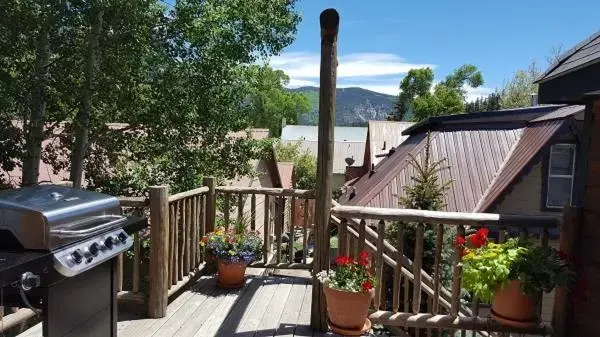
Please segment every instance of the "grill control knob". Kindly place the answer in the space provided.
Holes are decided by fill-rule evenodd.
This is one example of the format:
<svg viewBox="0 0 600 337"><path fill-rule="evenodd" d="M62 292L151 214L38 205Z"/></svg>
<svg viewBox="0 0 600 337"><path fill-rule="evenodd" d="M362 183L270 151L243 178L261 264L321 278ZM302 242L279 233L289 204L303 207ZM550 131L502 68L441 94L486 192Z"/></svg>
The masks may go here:
<svg viewBox="0 0 600 337"><path fill-rule="evenodd" d="M125 243L127 241L128 237L124 232L122 232L118 234L118 237L121 242Z"/></svg>
<svg viewBox="0 0 600 337"><path fill-rule="evenodd" d="M107 237L104 242L104 246L105 245L107 249L112 249L114 244L113 239L112 237Z"/></svg>
<svg viewBox="0 0 600 337"><path fill-rule="evenodd" d="M93 256L97 256L99 252L99 247L98 243L92 243L89 247L88 249L90 254Z"/></svg>
<svg viewBox="0 0 600 337"><path fill-rule="evenodd" d="M75 264L80 264L83 260L83 255L81 251L82 250L76 249L71 255L72 259Z"/></svg>
<svg viewBox="0 0 600 337"><path fill-rule="evenodd" d="M118 236L116 236L116 235L112 237L112 240L115 245L117 245L121 244L121 242Z"/></svg>

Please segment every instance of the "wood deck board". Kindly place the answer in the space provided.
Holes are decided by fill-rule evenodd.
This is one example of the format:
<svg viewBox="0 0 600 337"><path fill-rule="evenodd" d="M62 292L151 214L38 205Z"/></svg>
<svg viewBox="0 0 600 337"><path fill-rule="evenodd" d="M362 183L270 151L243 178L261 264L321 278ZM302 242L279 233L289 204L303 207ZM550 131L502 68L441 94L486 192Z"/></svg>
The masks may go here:
<svg viewBox="0 0 600 337"><path fill-rule="evenodd" d="M168 305L166 317L158 319L141 318L141 313L120 313L118 325L118 337L162 337L171 336L186 337L217 336L250 337L261 336L312 337L313 333L310 327L311 289L310 278L289 276L262 276L258 272L250 272L246 286L239 290L224 290L216 287L214 276L202 276L196 284L176 298ZM20 337L42 337L42 327L41 322L18 336Z"/></svg>
<svg viewBox="0 0 600 337"><path fill-rule="evenodd" d="M262 319L256 332L253 337L263 337L274 336L278 328L281 317L285 306L288 301L288 298L294 282L294 279L290 278L282 278L268 306L268 315L263 315Z"/></svg>
<svg viewBox="0 0 600 337"><path fill-rule="evenodd" d="M294 282L279 321L279 325L275 334L276 336L289 337L293 337L300 315L307 285L308 279L299 277L294 279Z"/></svg>
<svg viewBox="0 0 600 337"><path fill-rule="evenodd" d="M246 312L244 319L240 321L238 327L234 336L239 337L253 337L259 326L265 314L270 314L270 309L268 306L278 287L281 279L274 277L265 277L261 286L262 290L257 300L250 311Z"/></svg>
<svg viewBox="0 0 600 337"><path fill-rule="evenodd" d="M302 304L296 327L294 331L294 336L303 337L312 337L313 332L310 326L311 314L312 287L312 285L309 279L305 289L305 292Z"/></svg>

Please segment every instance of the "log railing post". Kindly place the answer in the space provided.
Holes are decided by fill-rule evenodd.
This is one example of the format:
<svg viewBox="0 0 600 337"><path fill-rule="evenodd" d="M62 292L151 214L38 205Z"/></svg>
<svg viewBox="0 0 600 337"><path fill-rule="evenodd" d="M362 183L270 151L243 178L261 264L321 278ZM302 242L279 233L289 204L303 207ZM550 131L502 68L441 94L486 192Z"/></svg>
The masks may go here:
<svg viewBox="0 0 600 337"><path fill-rule="evenodd" d="M168 273L169 231L168 186L154 186L149 189L151 226L151 237L149 269L150 278L148 300L148 315L152 318L161 318L165 316L168 302L168 290L169 286Z"/></svg>
<svg viewBox="0 0 600 337"><path fill-rule="evenodd" d="M560 250L569 256L573 256L575 252L579 228L582 220L582 209L577 207L565 207L564 211L563 222L560 228L559 244ZM570 304L568 292L568 287L560 286L555 289L552 325L554 331L553 336L560 337L565 337L569 335L568 330L568 323Z"/></svg>
<svg viewBox="0 0 600 337"><path fill-rule="evenodd" d="M203 185L209 188L208 192L206 192L205 221L205 234L214 231L215 227L216 207L215 181L215 177L205 177L203 180Z"/></svg>
<svg viewBox="0 0 600 337"><path fill-rule="evenodd" d="M333 151L335 111L337 64L337 39L339 24L339 15L336 10L331 8L322 12L320 16L321 38L321 51L319 105L318 139L315 229L315 247L313 267L311 322L311 327L318 331L328 331L326 304L322 285L315 275L322 270L327 270L329 265L329 224L332 195L332 187Z"/></svg>

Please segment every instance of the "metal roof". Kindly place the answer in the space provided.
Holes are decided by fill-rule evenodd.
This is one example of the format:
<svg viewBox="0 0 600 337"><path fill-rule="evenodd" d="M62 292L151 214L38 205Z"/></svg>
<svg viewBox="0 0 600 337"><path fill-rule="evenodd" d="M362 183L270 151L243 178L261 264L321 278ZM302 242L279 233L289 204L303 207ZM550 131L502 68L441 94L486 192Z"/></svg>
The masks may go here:
<svg viewBox="0 0 600 337"><path fill-rule="evenodd" d="M558 77L592 63L600 62L600 31L598 31L566 52L560 55L557 61L541 76L535 82L543 82L552 78Z"/></svg>
<svg viewBox="0 0 600 337"><path fill-rule="evenodd" d="M561 119L572 115L583 114L585 110L585 105L569 105L571 106L566 106L532 120L531 122L538 122L556 119Z"/></svg>
<svg viewBox="0 0 600 337"><path fill-rule="evenodd" d="M281 140L297 140L318 141L318 126L302 125L287 125L282 129ZM366 142L367 127L348 127L336 126L334 130L334 141L359 141Z"/></svg>
<svg viewBox="0 0 600 337"><path fill-rule="evenodd" d="M492 206L508 187L512 185L523 170L528 166L544 147L563 125L565 121L564 119L553 119L555 120L544 121L533 124L524 129L523 133L515 147L514 147L499 171L493 181L489 186L473 211L478 212L484 212Z"/></svg>
<svg viewBox="0 0 600 337"><path fill-rule="evenodd" d="M354 159L352 166L361 166L363 162L366 141L358 142L347 142L338 141L334 142L333 167L333 174L344 174L347 165L345 159L349 157ZM318 151L318 141L313 141L303 140L297 141L283 140L284 143L299 143L302 149L311 152L316 158Z"/></svg>
<svg viewBox="0 0 600 337"><path fill-rule="evenodd" d="M546 111L547 118L540 121L534 121L541 116L534 114L531 122L522 122L519 117L521 112L516 112L512 122L507 122L504 118L500 119L491 118L485 123L472 123L471 119L463 123L447 123L437 124L430 130L431 144L431 157L433 161L445 160L446 169L442 170L439 177L442 183L453 181L445 197L446 210L451 211L471 212L476 211L480 212L488 210L518 178L541 150L558 131L567 118L578 112L579 108L568 109L569 113L554 106L554 111ZM375 167L375 171L367 173L353 184L354 198L343 202L349 205L394 208L401 207L398 200L405 195L404 187L412 185L416 172L408 160L412 154L419 161L424 157L428 129L421 129L421 132L415 132L398 147L395 152L383 160Z"/></svg>
<svg viewBox="0 0 600 337"><path fill-rule="evenodd" d="M483 112L464 114L436 116L430 117L407 128L402 134L409 135L429 130L437 126L453 124L463 124L468 123L475 124L497 122L527 122L533 119L544 115L566 105L539 105L530 107L498 110L487 112Z"/></svg>
<svg viewBox="0 0 600 337"><path fill-rule="evenodd" d="M408 138L408 136L402 134L403 131L415 123L409 122L381 121L369 121L368 128L368 137L370 149L371 163L376 165L386 157L377 157L377 155L383 154L387 154L392 147L396 147Z"/></svg>

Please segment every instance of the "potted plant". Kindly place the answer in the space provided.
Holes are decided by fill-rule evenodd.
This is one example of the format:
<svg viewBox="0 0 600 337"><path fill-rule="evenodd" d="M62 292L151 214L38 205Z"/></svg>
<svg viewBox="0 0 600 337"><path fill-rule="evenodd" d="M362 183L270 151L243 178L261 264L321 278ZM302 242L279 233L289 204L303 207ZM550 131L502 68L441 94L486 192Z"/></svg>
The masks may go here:
<svg viewBox="0 0 600 337"><path fill-rule="evenodd" d="M540 292L551 292L556 285L565 285L569 280L570 266L560 255L556 249L549 247L533 246L528 242L512 238L503 243L495 243L488 240L488 229L481 229L466 237L457 237L456 244L462 248L461 258L462 272L462 286L472 294L478 297L482 302L492 303L491 315L498 322L505 325L516 327L528 327L539 323L536 311Z"/></svg>
<svg viewBox="0 0 600 337"><path fill-rule="evenodd" d="M317 274L318 279L323 283L327 306L327 310L329 318L329 324L333 331L341 335L354 336L358 336L371 329L371 321L367 318L369 309L374 293L374 288L376 281L372 270L368 253L363 251L359 255L357 261L347 256L338 256L336 259L336 269L328 271L322 271Z"/></svg>
<svg viewBox="0 0 600 337"><path fill-rule="evenodd" d="M262 257L262 242L258 232L251 231L247 231L244 226L235 226L235 228L226 230L222 228L210 233L203 237L200 243L205 248L217 259L218 275L217 285L221 287L229 289L240 288L245 284L245 271L248 264L254 262Z"/></svg>

